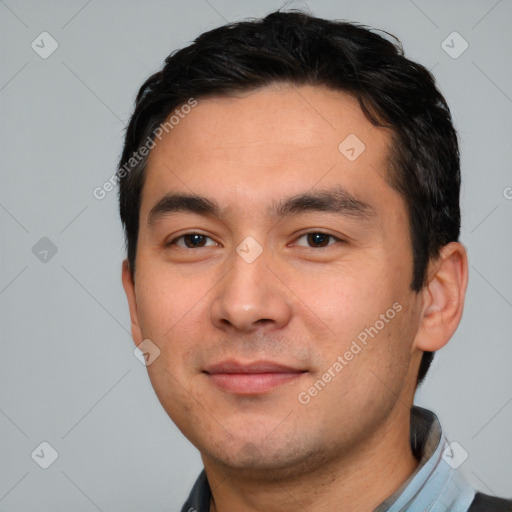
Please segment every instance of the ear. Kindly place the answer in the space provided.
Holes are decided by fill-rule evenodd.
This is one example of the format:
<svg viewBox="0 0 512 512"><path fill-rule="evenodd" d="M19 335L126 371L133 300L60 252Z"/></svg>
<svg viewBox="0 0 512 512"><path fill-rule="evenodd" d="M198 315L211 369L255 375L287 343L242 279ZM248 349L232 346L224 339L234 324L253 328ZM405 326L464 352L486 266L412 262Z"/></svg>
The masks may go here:
<svg viewBox="0 0 512 512"><path fill-rule="evenodd" d="M131 322L131 327L132 337L135 344L137 347L143 340L140 327L135 291L135 286L129 267L128 261L126 258L122 264L122 282L127 298L129 307Z"/></svg>
<svg viewBox="0 0 512 512"><path fill-rule="evenodd" d="M430 262L428 272L428 283L422 291L423 297L423 305L419 328L413 345L420 350L433 352L443 347L449 341L459 324L462 316L468 279L468 271L467 254L463 245L458 242L451 242L442 248L438 258Z"/></svg>

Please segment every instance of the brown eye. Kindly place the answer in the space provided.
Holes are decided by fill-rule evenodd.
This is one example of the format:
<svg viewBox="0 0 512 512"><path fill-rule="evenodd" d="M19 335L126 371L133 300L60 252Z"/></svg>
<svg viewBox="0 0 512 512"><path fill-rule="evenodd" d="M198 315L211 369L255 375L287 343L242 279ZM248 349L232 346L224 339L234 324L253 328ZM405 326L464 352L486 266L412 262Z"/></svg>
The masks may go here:
<svg viewBox="0 0 512 512"><path fill-rule="evenodd" d="M209 239L216 246L215 242L205 235L198 233L189 233L176 238L167 245L175 245L179 247L190 249L200 248L210 246L213 244L206 245Z"/></svg>
<svg viewBox="0 0 512 512"><path fill-rule="evenodd" d="M331 245L337 241L341 241L340 239L329 234L321 232L310 232L312 233L307 233L298 238L297 241L305 239L308 246L312 248L322 248ZM297 244L298 245L304 245L302 244ZM332 240L332 243L329 242Z"/></svg>

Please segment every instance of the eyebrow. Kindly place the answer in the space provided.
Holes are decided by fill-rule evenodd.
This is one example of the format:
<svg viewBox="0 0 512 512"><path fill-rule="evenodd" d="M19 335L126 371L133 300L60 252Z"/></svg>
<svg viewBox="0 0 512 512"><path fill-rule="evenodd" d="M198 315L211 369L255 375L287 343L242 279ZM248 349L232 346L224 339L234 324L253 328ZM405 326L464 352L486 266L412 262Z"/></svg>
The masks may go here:
<svg viewBox="0 0 512 512"><path fill-rule="evenodd" d="M178 213L190 213L221 218L221 210L217 202L202 196L196 195L172 194L165 194L152 208L148 217L148 226L152 226L160 219L167 216Z"/></svg>
<svg viewBox="0 0 512 512"><path fill-rule="evenodd" d="M320 190L297 195L285 199L273 204L271 210L274 215L280 217L309 212L328 212L350 217L361 220L367 220L376 215L376 210L371 206L343 188L339 186L330 189Z"/></svg>
<svg viewBox="0 0 512 512"><path fill-rule="evenodd" d="M281 200L277 202L273 202L269 210L270 215L274 217L282 217L311 212L324 212L333 213L364 221L370 220L376 213L375 209L367 203L359 199L351 193L341 187L335 187L329 189L321 190L295 195ZM148 226L152 226L160 219L178 213L188 213L220 218L227 209L222 209L215 200L203 196L192 194L169 193L162 197L152 208L148 217Z"/></svg>

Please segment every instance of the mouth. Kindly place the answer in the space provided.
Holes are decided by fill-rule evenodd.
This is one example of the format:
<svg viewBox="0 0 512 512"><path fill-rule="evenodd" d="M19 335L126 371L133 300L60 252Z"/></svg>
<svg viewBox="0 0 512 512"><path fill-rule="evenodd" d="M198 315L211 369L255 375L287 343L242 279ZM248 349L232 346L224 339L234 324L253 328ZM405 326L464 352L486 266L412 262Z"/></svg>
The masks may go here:
<svg viewBox="0 0 512 512"><path fill-rule="evenodd" d="M268 361L258 361L246 364L240 363L236 361L230 360L213 365L207 368L204 372L212 384L224 391L240 395L256 395L268 392L278 387L291 382L301 377L307 370L291 367L277 363Z"/></svg>

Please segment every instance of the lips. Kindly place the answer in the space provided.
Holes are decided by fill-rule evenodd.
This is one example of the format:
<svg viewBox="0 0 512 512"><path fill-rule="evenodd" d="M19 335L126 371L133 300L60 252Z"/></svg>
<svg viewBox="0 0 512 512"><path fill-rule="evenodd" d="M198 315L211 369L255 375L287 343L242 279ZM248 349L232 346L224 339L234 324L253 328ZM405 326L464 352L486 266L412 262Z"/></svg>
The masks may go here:
<svg viewBox="0 0 512 512"><path fill-rule="evenodd" d="M225 391L236 394L245 395L255 395L268 392L276 388L299 378L306 370L296 368L270 361L258 361L246 364L231 360L215 364L207 368L204 372L212 384Z"/></svg>

